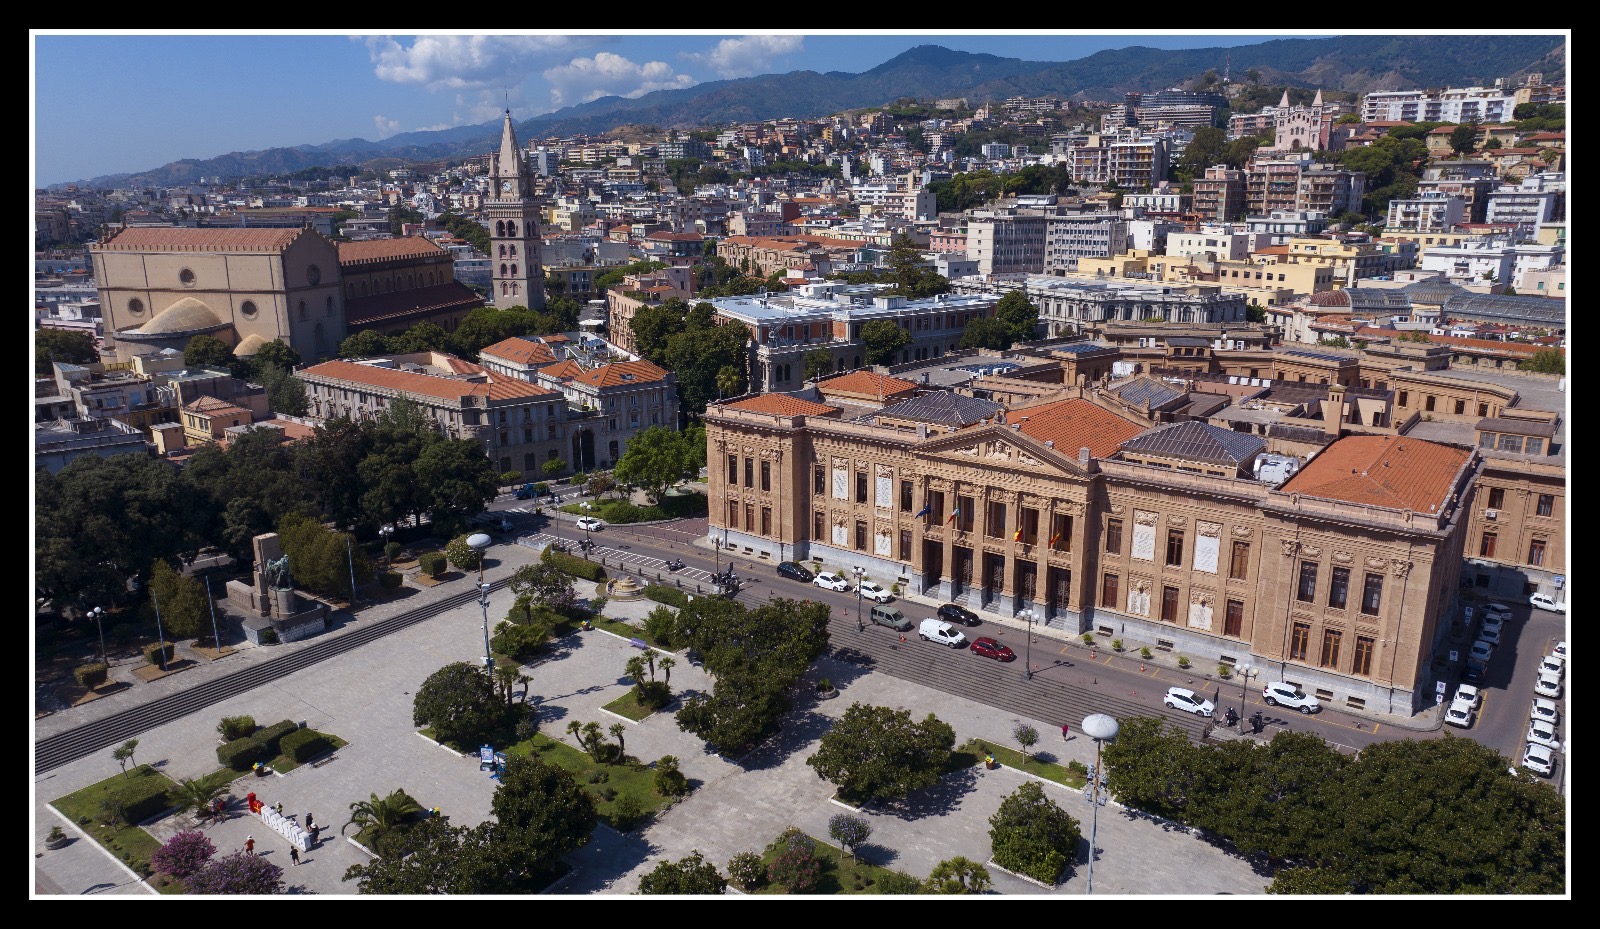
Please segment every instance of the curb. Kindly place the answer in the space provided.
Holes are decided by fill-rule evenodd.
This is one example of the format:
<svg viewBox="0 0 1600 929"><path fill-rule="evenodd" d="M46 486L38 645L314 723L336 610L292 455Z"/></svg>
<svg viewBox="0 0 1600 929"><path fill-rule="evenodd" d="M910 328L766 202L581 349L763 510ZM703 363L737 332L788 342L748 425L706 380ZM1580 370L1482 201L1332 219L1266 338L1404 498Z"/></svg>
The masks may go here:
<svg viewBox="0 0 1600 929"><path fill-rule="evenodd" d="M133 881L144 887L151 894L160 895L158 891L148 883L146 879L135 872L103 846L100 842L81 828L57 809L51 803L45 803L46 808L59 817L71 829L133 879Z"/></svg>

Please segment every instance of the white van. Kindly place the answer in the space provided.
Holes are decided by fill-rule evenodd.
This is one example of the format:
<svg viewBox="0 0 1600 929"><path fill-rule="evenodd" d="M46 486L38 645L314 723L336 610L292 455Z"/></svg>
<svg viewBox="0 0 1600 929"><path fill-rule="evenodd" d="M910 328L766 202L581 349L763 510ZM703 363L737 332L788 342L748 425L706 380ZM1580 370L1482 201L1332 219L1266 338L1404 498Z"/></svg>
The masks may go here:
<svg viewBox="0 0 1600 929"><path fill-rule="evenodd" d="M950 623L930 618L920 621L919 633L922 639L946 645L955 648L965 648L968 643L964 634Z"/></svg>

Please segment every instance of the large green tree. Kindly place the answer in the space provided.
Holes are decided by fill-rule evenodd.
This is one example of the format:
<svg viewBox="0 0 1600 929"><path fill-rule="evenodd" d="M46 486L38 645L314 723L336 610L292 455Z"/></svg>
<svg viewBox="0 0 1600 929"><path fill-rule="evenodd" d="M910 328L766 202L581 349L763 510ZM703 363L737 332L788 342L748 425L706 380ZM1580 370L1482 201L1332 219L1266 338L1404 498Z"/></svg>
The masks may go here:
<svg viewBox="0 0 1600 929"><path fill-rule="evenodd" d="M646 305L638 308L629 322L638 353L646 359L658 364L665 362L668 339L674 335L686 331L686 315L688 308L686 302L678 298L670 298L657 305Z"/></svg>
<svg viewBox="0 0 1600 929"><path fill-rule="evenodd" d="M1518 369L1528 371L1553 374L1565 374L1565 358L1563 352L1556 348L1540 348L1531 358L1517 363Z"/></svg>
<svg viewBox="0 0 1600 929"><path fill-rule="evenodd" d="M995 317L984 317L969 322L963 332L958 345L962 348L983 348L997 350L1009 349L1017 340L1013 328L1004 321Z"/></svg>
<svg viewBox="0 0 1600 929"><path fill-rule="evenodd" d="M507 723L510 710L497 694L491 677L482 667L464 662L456 662L445 666L427 677L413 699L413 723L418 726L431 726L440 743L452 743L468 749L476 747L500 733Z"/></svg>
<svg viewBox="0 0 1600 929"><path fill-rule="evenodd" d="M196 578L178 573L166 559L157 559L152 563L150 589L152 597L151 610L158 610L162 630L174 639L194 638L210 628L211 616L202 582Z"/></svg>
<svg viewBox="0 0 1600 929"><path fill-rule="evenodd" d="M664 860L640 879L639 892L645 895L719 895L724 894L727 881L718 871L715 865L705 860L698 850L694 850L691 854L677 861Z"/></svg>
<svg viewBox="0 0 1600 929"><path fill-rule="evenodd" d="M339 346L338 355L342 358L365 358L376 357L388 354L390 350L388 336L373 329L364 329L346 338Z"/></svg>
<svg viewBox="0 0 1600 929"><path fill-rule="evenodd" d="M912 336L910 332L895 321L890 319L871 320L863 325L861 331L861 340L865 355L865 361L868 366L893 364L895 357L900 350L912 342Z"/></svg>
<svg viewBox="0 0 1600 929"><path fill-rule="evenodd" d="M509 757L490 805L497 826L493 835L510 892L530 892L546 886L562 867L560 858L587 843L599 817L589 793L563 769L532 755Z"/></svg>
<svg viewBox="0 0 1600 929"><path fill-rule="evenodd" d="M733 324L683 332L672 336L668 339L664 366L675 373L683 414L697 416L703 413L708 403L718 395L717 375L724 367L733 367L739 374L739 381L743 382L747 364L746 349L749 331L740 325ZM735 389L742 391L744 385L740 382Z"/></svg>
<svg viewBox="0 0 1600 929"><path fill-rule="evenodd" d="M35 350L35 377L53 377L53 363L58 362L81 365L90 364L99 361L99 353L93 336L82 332L74 332L56 329L39 329L34 332Z"/></svg>
<svg viewBox="0 0 1600 929"><path fill-rule="evenodd" d="M897 800L906 797L911 791L934 785L948 760L955 741L954 729L931 713L918 724L906 710L855 703L823 734L817 753L806 759L819 775L850 795L865 799Z"/></svg>
<svg viewBox="0 0 1600 929"><path fill-rule="evenodd" d="M995 309L994 317L1004 323L1010 332L1014 342L1023 342L1032 341L1035 337L1039 316L1039 310L1020 289L1007 292L998 302Z"/></svg>
<svg viewBox="0 0 1600 929"><path fill-rule="evenodd" d="M668 489L683 480L692 460L686 435L664 426L652 426L630 438L616 466L615 475L618 481L636 486L644 490L653 502L660 502Z"/></svg>
<svg viewBox="0 0 1600 929"><path fill-rule="evenodd" d="M283 551L288 556L290 568L296 587L310 590L324 597L353 597L352 580L358 585L370 581L374 575L374 569L364 550L353 544L353 539L346 533L333 531L325 527L319 519L302 514L289 514L279 525L278 530Z"/></svg>
<svg viewBox="0 0 1600 929"><path fill-rule="evenodd" d="M230 370L235 360L232 349L228 344L213 336L203 334L192 337L186 345L184 351L184 362L187 367L194 368L203 367Z"/></svg>
<svg viewBox="0 0 1600 929"><path fill-rule="evenodd" d="M1065 867L1075 859L1081 835L1079 822L1048 798L1037 781L1027 781L1004 799L995 814L990 817L990 837L994 862L1001 867L1051 885L1055 884Z"/></svg>

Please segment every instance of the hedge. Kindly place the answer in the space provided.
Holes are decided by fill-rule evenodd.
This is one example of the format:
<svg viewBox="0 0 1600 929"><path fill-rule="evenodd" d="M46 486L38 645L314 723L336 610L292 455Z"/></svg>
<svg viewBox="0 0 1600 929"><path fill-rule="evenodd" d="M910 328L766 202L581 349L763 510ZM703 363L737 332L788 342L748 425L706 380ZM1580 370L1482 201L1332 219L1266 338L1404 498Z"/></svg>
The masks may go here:
<svg viewBox="0 0 1600 929"><path fill-rule="evenodd" d="M216 756L219 763L236 771L248 770L254 762L265 762L274 757L274 753L269 753L267 747L254 737L233 740L219 745L216 751Z"/></svg>
<svg viewBox="0 0 1600 929"><path fill-rule="evenodd" d="M540 560L554 565L565 574L595 582L603 581L607 576L603 566L546 547Z"/></svg>
<svg viewBox="0 0 1600 929"><path fill-rule="evenodd" d="M280 754L287 756L297 762L304 762L332 748L332 743L325 734L306 728L285 735L280 742Z"/></svg>
<svg viewBox="0 0 1600 929"><path fill-rule="evenodd" d="M174 653L174 646L169 643L159 643L145 646L142 651L149 665L159 665L164 662L172 660Z"/></svg>
<svg viewBox="0 0 1600 929"><path fill-rule="evenodd" d="M123 779L109 790L111 797L120 807L127 822L131 824L136 824L165 811L171 806L167 794L168 783L160 776Z"/></svg>
<svg viewBox="0 0 1600 929"><path fill-rule="evenodd" d="M285 720L257 732L252 738L262 743L270 751L269 758L283 753L281 749L281 741L284 737L300 728L296 722Z"/></svg>
<svg viewBox="0 0 1600 929"><path fill-rule="evenodd" d="M676 607L681 609L687 607L690 601L687 594L681 590L661 584L652 583L645 585L642 591L643 596L654 601Z"/></svg>
<svg viewBox="0 0 1600 929"><path fill-rule="evenodd" d="M256 731L257 725L253 717L246 715L223 717L219 723L217 730L224 739L230 741L250 736Z"/></svg>
<svg viewBox="0 0 1600 929"><path fill-rule="evenodd" d="M394 589L400 587L403 583L403 576L397 572L389 571L384 571L378 574L378 579L381 587L387 589Z"/></svg>
<svg viewBox="0 0 1600 929"><path fill-rule="evenodd" d="M88 664L82 665L74 669L73 674L75 679L80 686L91 689L105 682L108 676L109 667L106 663L95 662Z"/></svg>
<svg viewBox="0 0 1600 929"><path fill-rule="evenodd" d="M442 552L435 551L425 553L419 556L418 563L421 571L429 577L436 578L443 574L447 565L446 555Z"/></svg>

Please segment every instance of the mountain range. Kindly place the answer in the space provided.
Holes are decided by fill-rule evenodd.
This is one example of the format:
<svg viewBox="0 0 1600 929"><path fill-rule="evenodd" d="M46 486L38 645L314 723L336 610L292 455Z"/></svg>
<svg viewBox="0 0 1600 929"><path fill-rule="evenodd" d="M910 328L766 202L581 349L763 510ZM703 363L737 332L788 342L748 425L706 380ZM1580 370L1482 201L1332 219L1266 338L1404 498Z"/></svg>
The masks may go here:
<svg viewBox="0 0 1600 929"><path fill-rule="evenodd" d="M1230 48L1163 50L1137 46L1099 52L1071 62L1030 61L957 51L935 45L918 46L862 73L800 71L702 83L689 88L657 91L635 98L605 97L526 120L515 127L523 140L579 134L600 134L623 125L652 125L663 129L715 126L787 117L806 119L891 103L899 99L965 98L974 103L1024 96L1120 101L1124 94L1185 86L1227 62L1235 79L1254 69L1261 84L1320 88L1358 93L1437 87L1491 86L1497 78L1512 84L1529 72L1543 72L1546 81L1565 81L1565 39L1557 35L1360 35L1317 39L1283 39ZM498 145L499 121L479 125L404 133L377 142L356 138L177 161L146 172L102 176L78 183L96 187L183 185L203 177L283 174L311 167L386 159L421 161L479 156Z"/></svg>

